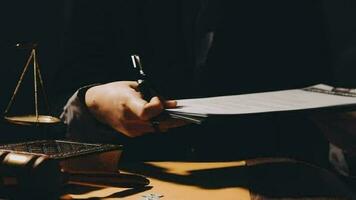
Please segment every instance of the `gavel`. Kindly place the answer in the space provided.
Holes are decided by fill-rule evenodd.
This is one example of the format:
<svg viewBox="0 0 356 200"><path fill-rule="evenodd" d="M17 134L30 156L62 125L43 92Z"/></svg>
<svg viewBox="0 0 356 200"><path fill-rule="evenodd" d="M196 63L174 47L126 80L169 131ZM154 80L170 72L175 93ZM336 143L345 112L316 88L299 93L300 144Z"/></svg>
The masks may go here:
<svg viewBox="0 0 356 200"><path fill-rule="evenodd" d="M1 192L7 195L19 195L19 193L26 194L38 194L44 195L48 193L53 194L59 192L62 186L68 183L81 183L104 186L122 187L129 188L138 188L143 187L149 184L149 180L140 175L132 174L98 172L66 172L62 170L57 160L51 159L45 156L22 153L0 151L0 182Z"/></svg>

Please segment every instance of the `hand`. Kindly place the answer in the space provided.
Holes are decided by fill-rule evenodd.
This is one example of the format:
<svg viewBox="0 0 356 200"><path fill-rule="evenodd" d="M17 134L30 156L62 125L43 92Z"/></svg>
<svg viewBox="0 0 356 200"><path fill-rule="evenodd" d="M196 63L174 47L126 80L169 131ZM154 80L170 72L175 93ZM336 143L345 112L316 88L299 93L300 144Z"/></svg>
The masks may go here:
<svg viewBox="0 0 356 200"><path fill-rule="evenodd" d="M85 102L90 111L96 118L98 120L110 126L114 129L130 137L140 136L147 133L156 131L155 130L149 120L157 116L166 108L173 108L177 106L177 102L172 100L166 101L161 101L158 97L154 97L148 102L143 99L141 94L138 90L138 84L133 81L120 81L92 87L86 93L85 98ZM173 119L162 119L158 128L162 131L166 131L169 129L187 124L185 121Z"/></svg>

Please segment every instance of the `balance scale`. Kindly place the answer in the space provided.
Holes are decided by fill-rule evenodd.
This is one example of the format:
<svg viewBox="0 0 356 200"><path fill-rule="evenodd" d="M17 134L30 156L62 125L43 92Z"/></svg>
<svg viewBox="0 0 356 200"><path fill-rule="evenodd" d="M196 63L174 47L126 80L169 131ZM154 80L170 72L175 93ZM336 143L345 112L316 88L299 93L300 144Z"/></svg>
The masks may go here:
<svg viewBox="0 0 356 200"><path fill-rule="evenodd" d="M40 114L38 106L38 85L41 88L48 113L50 112L48 101L45 91L43 81L41 74L39 65L37 59L36 53L37 43L31 44L16 44L16 48L26 49L30 49L30 54L28 59L21 74L16 86L11 98L5 110L3 115L5 120L10 123L24 125L29 125L52 124L56 124L61 122L59 118L50 115L46 115ZM8 114L13 104L15 98L17 94L26 73L31 63L33 63L34 91L34 101L35 113L26 115L18 115L12 116Z"/></svg>

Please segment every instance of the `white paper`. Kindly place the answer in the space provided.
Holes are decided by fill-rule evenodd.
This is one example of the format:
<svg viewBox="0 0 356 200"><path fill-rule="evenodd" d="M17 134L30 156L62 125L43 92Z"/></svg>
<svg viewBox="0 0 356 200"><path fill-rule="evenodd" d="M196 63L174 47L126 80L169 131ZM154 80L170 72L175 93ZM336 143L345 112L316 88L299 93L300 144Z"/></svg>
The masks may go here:
<svg viewBox="0 0 356 200"><path fill-rule="evenodd" d="M321 93L317 92L306 91L302 89L295 89L291 90L286 90L270 92L248 94L227 96L212 97L206 98L188 99L178 100L178 108L172 109L167 109L169 112L196 115L230 115L247 114L271 112L289 111L320 108L329 107L354 105L356 110L356 97L351 97ZM320 84L320 85L312 86L323 89L333 89L329 86Z"/></svg>

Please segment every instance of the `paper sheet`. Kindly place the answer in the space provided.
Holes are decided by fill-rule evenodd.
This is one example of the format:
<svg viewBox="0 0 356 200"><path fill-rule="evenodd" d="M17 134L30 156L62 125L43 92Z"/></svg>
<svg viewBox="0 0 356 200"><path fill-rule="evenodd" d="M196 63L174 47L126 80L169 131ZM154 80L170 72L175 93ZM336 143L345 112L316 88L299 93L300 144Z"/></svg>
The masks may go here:
<svg viewBox="0 0 356 200"><path fill-rule="evenodd" d="M196 115L200 116L209 115L230 115L247 114L271 112L289 111L320 108L343 106L349 106L354 105L356 110L356 97L352 97L337 95L327 94L316 92L307 91L302 89L294 89L290 90L286 90L270 92L248 94L240 95L224 96L204 98L178 100L178 108L172 109L166 109L170 112L191 115ZM327 90L332 89L332 87L325 85L317 85L312 87L321 88Z"/></svg>

